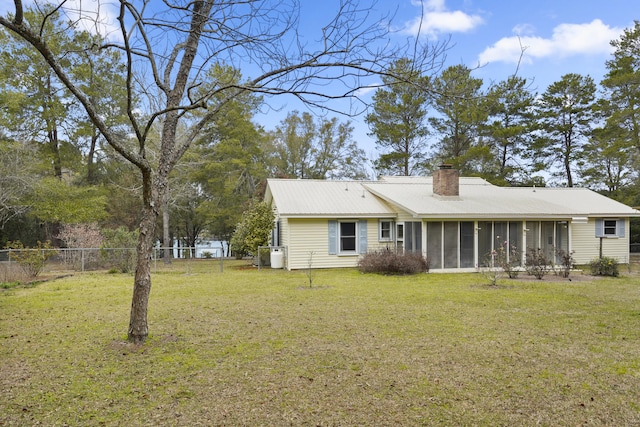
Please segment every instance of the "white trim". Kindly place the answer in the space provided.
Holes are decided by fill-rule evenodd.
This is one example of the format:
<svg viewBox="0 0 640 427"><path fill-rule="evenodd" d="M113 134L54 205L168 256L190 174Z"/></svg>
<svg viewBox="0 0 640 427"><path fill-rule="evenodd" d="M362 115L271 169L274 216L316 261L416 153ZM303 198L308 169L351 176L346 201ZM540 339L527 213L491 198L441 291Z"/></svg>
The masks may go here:
<svg viewBox="0 0 640 427"><path fill-rule="evenodd" d="M338 220L337 235L337 255L342 256L350 256L359 255L359 236L358 232L359 224L359 220L348 220ZM354 236L345 236L345 238L354 238L355 248L352 250L346 250L346 251L342 249L342 229L341 224L352 223L355 225L354 232Z"/></svg>
<svg viewBox="0 0 640 427"><path fill-rule="evenodd" d="M395 228L396 226L394 221L390 219L379 219L378 224L378 241L381 242L393 242L394 240L395 232ZM389 223L389 229L388 227L389 236L387 237L383 237L382 234L383 231L382 226L383 223Z"/></svg>

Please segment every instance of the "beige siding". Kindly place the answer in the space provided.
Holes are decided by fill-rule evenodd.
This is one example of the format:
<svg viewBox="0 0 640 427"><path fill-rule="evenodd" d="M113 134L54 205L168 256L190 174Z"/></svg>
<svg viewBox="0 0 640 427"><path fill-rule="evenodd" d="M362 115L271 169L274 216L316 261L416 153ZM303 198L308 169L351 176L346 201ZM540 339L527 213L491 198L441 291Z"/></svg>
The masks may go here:
<svg viewBox="0 0 640 427"><path fill-rule="evenodd" d="M309 267L309 258L312 252L312 268L355 267L360 256L341 256L328 254L328 219L288 219L289 238L287 246L288 260L287 269L303 269Z"/></svg>
<svg viewBox="0 0 640 427"><path fill-rule="evenodd" d="M285 261L286 269L304 269L309 267L309 257L313 252L311 264L312 268L356 267L360 256L356 255L343 256L339 255L328 255L328 219L293 219L281 218L281 232L282 244L287 247L287 257ZM591 218L587 223L572 223L571 230L571 248L574 252L574 258L577 264L587 264L599 255L600 239L595 237L595 219ZM625 228L625 238L609 238L603 239L603 255L617 259L621 263L628 263L629 251L629 221L627 218ZM394 247L394 242L382 242L378 241L379 225L379 219L367 219L368 251ZM414 218L400 214L397 222L415 220ZM425 242L423 234L423 247L426 247Z"/></svg>
<svg viewBox="0 0 640 427"><path fill-rule="evenodd" d="M571 241L572 245L571 249L575 252L573 256L577 264L587 264L591 261L599 256L600 248L600 238L595 237L595 218L590 218L587 223L582 224L578 223L572 223L571 232L572 232ZM629 220L625 219L625 237L619 238L606 238L602 239L602 250L603 256L609 257L617 259L621 263L627 263L629 258Z"/></svg>
<svg viewBox="0 0 640 427"><path fill-rule="evenodd" d="M380 221L377 219L369 219L367 227L368 241L367 251L369 252L384 249L395 249L395 240L391 241L379 241L379 233ZM396 223L394 219L394 228ZM394 236L396 231L393 230Z"/></svg>
<svg viewBox="0 0 640 427"><path fill-rule="evenodd" d="M280 244L285 247L288 248L290 244L290 230L289 223L287 218L280 218L280 237L281 241ZM284 261L284 267L288 269L288 254L286 254Z"/></svg>
<svg viewBox="0 0 640 427"><path fill-rule="evenodd" d="M290 219L281 221L283 244L287 246L287 269L304 269L309 267L309 257L313 251L311 264L313 268L356 267L360 255L330 255L328 239L328 219ZM367 219L367 252L394 246L394 242L379 241L379 219ZM286 239L284 234L285 228L287 235Z"/></svg>

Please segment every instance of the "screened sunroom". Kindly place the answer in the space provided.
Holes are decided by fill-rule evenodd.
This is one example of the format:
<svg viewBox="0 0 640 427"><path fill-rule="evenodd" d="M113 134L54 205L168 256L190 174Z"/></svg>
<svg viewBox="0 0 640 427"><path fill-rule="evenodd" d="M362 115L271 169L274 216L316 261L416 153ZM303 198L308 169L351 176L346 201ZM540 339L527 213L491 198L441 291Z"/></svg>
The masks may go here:
<svg viewBox="0 0 640 427"><path fill-rule="evenodd" d="M494 221L481 220L477 221L425 221L426 235L426 256L430 259L430 269L474 268L491 266L494 254L499 250L503 251L509 262L513 265L524 265L526 252L531 249L541 249L547 259L557 261L559 249L569 253L569 221L505 220Z"/></svg>

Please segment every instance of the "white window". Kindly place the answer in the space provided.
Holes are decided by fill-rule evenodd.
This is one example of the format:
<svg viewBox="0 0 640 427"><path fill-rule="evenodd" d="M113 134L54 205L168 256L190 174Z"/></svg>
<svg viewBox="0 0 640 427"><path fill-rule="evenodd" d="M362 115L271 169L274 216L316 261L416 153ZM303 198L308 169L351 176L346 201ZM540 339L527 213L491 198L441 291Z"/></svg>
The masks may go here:
<svg viewBox="0 0 640 427"><path fill-rule="evenodd" d="M393 241L393 229L394 223L390 220L380 220L379 223L379 241Z"/></svg>
<svg viewBox="0 0 640 427"><path fill-rule="evenodd" d="M328 220L328 255L355 255L367 253L367 220Z"/></svg>
<svg viewBox="0 0 640 427"><path fill-rule="evenodd" d="M616 236L617 234L617 220L604 220L603 223L603 227L604 235L607 236Z"/></svg>
<svg viewBox="0 0 640 427"><path fill-rule="evenodd" d="M625 237L625 219L603 219L597 218L595 222L596 222L596 237L603 238L621 238Z"/></svg>
<svg viewBox="0 0 640 427"><path fill-rule="evenodd" d="M339 223L339 249L340 253L357 253L357 222L345 221Z"/></svg>

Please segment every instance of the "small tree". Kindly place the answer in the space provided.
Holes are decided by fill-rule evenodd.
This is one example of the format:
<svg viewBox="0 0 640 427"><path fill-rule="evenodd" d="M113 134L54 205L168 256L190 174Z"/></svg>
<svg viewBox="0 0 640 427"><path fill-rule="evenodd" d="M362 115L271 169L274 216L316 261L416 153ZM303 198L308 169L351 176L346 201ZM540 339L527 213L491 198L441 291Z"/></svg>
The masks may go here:
<svg viewBox="0 0 640 427"><path fill-rule="evenodd" d="M35 278L44 268L46 261L57 254L57 251L53 249L49 240L43 243L38 240L36 248L25 247L22 242L17 241L7 243L6 248L8 249L15 250L9 252L10 259L16 261L27 275L31 278Z"/></svg>
<svg viewBox="0 0 640 427"><path fill-rule="evenodd" d="M103 16L76 6L74 2L58 1L50 9L35 5L32 20L23 0L14 0L13 10L0 18L0 25L36 50L60 82L82 106L94 126L110 146L139 171L141 202L137 256L128 338L131 343L143 344L148 336L148 302L151 289L151 255L154 249L157 218L169 187L169 178L176 165L194 141L201 137L208 124L222 113L224 105L249 93L268 95L290 95L310 107L322 107L355 115L367 108L358 89L367 88L380 76L392 76L389 66L395 59L409 55L421 75L438 68L447 44L423 44L419 41L403 43L396 48L391 24L354 0L342 0L333 17L324 23L316 23L309 29L318 31L306 41L299 38L301 1L227 1L203 0L184 2L156 2L152 8L145 2L117 1L117 34L111 32L109 39L95 37L80 48L62 49L51 35L42 31L56 16L77 17L75 21L50 33L74 32L81 24L93 20L92 28L100 28ZM97 54L114 54L113 71L124 70L127 105L127 125L112 126L105 111L111 104L96 101L77 72L80 67L94 61ZM245 64L255 71L255 76L244 83L223 78L210 81L208 71L212 64L230 62ZM343 109L335 99L346 99ZM123 131L135 138L121 138ZM400 75L398 80L407 82L407 77Z"/></svg>
<svg viewBox="0 0 640 427"><path fill-rule="evenodd" d="M309 254L307 261L308 262L308 266L305 272L307 276L309 282L309 286L311 289L313 282L313 267L312 269L314 251L310 251Z"/></svg>
<svg viewBox="0 0 640 427"><path fill-rule="evenodd" d="M520 255L517 246L506 241L500 242L496 243L496 248L486 255L484 262L485 267L480 270L489 281L491 286L497 285L498 280L505 275L514 280L519 275ZM498 240L500 239L498 235Z"/></svg>
<svg viewBox="0 0 640 427"><path fill-rule="evenodd" d="M268 245L274 224L275 216L270 206L265 202L260 202L255 204L252 208L243 213L242 218L233 235L230 243L232 252L243 255L258 255L258 247Z"/></svg>
<svg viewBox="0 0 640 427"><path fill-rule="evenodd" d="M104 239L97 224L95 223L87 223L85 224L63 224L57 236L67 247L72 250L64 252L64 261L72 266L77 267L83 262L97 264L99 257L98 251L88 251L84 253L75 249L84 249L89 248L93 249L100 248Z"/></svg>

